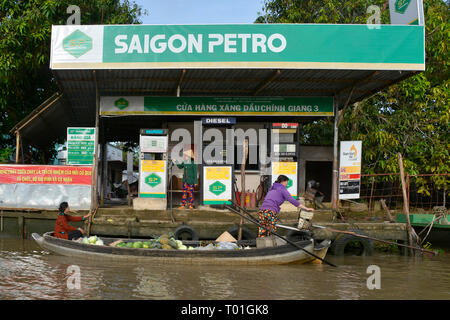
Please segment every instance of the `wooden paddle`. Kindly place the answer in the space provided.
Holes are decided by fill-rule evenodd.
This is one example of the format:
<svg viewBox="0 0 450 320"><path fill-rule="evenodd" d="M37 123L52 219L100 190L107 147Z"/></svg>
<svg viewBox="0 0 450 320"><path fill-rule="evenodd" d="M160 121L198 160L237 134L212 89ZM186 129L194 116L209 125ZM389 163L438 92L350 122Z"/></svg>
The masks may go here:
<svg viewBox="0 0 450 320"><path fill-rule="evenodd" d="M226 209L227 208L231 211L237 214L242 218L253 223L257 225L261 228L282 239L293 246L303 251L317 259L331 266L336 267L338 267L337 266L330 262L329 262L322 258L310 252L294 242L283 237L272 230L270 230L267 228L263 226L258 222L255 221L255 219L251 219L247 217L242 214L236 209L229 205L225 205Z"/></svg>

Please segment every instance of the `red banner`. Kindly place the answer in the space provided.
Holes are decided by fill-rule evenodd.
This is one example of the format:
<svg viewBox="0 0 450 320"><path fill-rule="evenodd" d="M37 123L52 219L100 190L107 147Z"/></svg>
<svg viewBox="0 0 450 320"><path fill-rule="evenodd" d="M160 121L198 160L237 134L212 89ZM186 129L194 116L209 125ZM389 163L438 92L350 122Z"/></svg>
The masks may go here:
<svg viewBox="0 0 450 320"><path fill-rule="evenodd" d="M88 166L62 166L40 165L0 165L0 184L53 184L76 185L91 185L91 179L92 167Z"/></svg>

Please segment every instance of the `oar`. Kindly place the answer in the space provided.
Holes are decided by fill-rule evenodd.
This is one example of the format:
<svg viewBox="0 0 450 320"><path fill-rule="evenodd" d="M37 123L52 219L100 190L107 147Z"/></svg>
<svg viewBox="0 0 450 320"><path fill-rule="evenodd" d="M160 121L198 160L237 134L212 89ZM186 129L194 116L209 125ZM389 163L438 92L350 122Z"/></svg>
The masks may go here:
<svg viewBox="0 0 450 320"><path fill-rule="evenodd" d="M314 254L305 249L299 245L287 239L286 239L272 230L270 230L261 225L260 223L255 221L254 218L252 219L249 218L240 213L240 212L231 206L229 205L225 205L226 208L242 217L244 219L253 223L257 225L261 228L284 240L288 243L297 248L303 251L317 259L331 266L336 267L338 267L337 266Z"/></svg>
<svg viewBox="0 0 450 320"><path fill-rule="evenodd" d="M408 248L416 250L419 250L425 253L432 254L433 256L437 254L436 253L432 251L430 251L426 249L401 244L394 242L379 239L359 234L358 234L354 232L343 230L338 230L323 226L316 225L312 225L313 227L322 229L326 229L332 232L348 234L356 237L368 239L375 241L391 244ZM297 231L303 231L294 227L293 227L277 224L277 227Z"/></svg>

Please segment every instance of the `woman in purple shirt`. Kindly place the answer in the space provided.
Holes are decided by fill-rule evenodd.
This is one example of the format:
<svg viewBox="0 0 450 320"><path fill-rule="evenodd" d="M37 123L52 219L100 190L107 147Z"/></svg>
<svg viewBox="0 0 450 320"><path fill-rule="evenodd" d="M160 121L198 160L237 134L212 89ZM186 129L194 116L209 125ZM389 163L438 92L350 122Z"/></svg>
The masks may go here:
<svg viewBox="0 0 450 320"><path fill-rule="evenodd" d="M272 186L269 190L260 209L258 213L259 217L259 223L267 229L259 228L258 237L270 236L271 234L270 230L276 233L276 225L278 218L278 214L280 210L280 206L287 200L295 206L308 211L314 211L314 209L303 206L300 202L293 198L287 190L287 186L289 179L286 175L280 175Z"/></svg>

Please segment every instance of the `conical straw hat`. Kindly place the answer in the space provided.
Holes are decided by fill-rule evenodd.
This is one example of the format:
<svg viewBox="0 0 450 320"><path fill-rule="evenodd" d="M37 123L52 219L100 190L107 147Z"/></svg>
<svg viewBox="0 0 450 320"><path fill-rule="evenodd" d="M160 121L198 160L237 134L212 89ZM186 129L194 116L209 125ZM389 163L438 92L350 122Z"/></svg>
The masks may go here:
<svg viewBox="0 0 450 320"><path fill-rule="evenodd" d="M237 241L229 232L225 231L215 240L218 242L235 242Z"/></svg>

